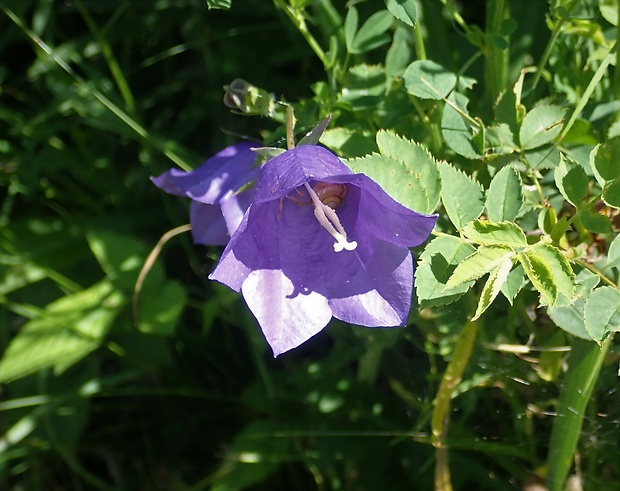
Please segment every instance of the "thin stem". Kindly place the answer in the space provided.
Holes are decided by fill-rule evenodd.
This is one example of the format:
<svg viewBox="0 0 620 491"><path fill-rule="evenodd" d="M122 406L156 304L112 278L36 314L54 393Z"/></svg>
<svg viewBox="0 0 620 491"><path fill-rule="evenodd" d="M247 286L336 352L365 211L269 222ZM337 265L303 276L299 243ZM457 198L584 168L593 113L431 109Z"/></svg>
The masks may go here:
<svg viewBox="0 0 620 491"><path fill-rule="evenodd" d="M435 487L435 491L452 491L451 479L448 458L447 438L451 409L451 400L454 392L460 383L471 356L478 326L477 322L469 322L465 325L458 338L454 349L452 358L442 378L435 402L432 418L432 443L436 450Z"/></svg>
<svg viewBox="0 0 620 491"><path fill-rule="evenodd" d="M286 3L284 0L274 0L274 3L284 11L291 20L326 68L330 66L329 59L314 37L309 31L305 22L302 11L294 8Z"/></svg>
<svg viewBox="0 0 620 491"><path fill-rule="evenodd" d="M485 53L486 57L485 70L485 77L487 97L490 104L494 104L501 91L505 86L506 70L506 57L507 49L498 48L491 38L501 32L501 25L504 18L505 0L489 0L487 6L488 17L487 22L487 30L485 42Z"/></svg>
<svg viewBox="0 0 620 491"><path fill-rule="evenodd" d="M129 113L135 115L135 111L136 107L134 98L128 83L118 62L115 57L110 45L102 34L95 22L84 5L82 0L77 0L76 4L81 14L92 33L94 37L100 45L102 54L106 60L111 73L122 96Z"/></svg>

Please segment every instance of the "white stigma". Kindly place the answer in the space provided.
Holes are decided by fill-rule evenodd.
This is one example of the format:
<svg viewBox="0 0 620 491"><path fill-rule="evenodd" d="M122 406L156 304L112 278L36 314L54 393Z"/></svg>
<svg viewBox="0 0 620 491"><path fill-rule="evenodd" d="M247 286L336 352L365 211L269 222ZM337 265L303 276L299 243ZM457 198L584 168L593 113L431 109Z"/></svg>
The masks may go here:
<svg viewBox="0 0 620 491"><path fill-rule="evenodd" d="M304 185L310 196L314 205L314 212L315 216L323 228L325 228L336 241L333 246L335 252L340 252L344 250L353 251L357 246L357 242L353 241L348 241L346 232L342 226L335 211L320 200L317 194L307 182Z"/></svg>

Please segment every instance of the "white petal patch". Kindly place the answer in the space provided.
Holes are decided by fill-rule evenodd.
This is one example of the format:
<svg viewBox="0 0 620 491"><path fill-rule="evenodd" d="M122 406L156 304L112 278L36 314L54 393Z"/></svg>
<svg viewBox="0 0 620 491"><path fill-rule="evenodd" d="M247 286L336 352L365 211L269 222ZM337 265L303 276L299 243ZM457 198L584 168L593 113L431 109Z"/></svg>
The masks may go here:
<svg viewBox="0 0 620 491"><path fill-rule="evenodd" d="M279 270L255 270L250 273L242 286L242 293L248 306L256 318L268 343L271 347L275 356L292 349L300 345L322 330L330 321L332 314L326 298L315 292L294 291L294 284Z"/></svg>

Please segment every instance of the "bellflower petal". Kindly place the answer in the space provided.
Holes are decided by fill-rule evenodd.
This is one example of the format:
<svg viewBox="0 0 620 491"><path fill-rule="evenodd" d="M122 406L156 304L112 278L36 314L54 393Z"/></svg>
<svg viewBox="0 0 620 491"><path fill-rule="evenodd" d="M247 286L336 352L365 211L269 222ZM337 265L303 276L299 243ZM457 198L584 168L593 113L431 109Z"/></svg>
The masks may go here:
<svg viewBox="0 0 620 491"><path fill-rule="evenodd" d="M238 191L256 178L260 168L254 164L257 155L251 149L261 145L253 142L243 142L228 147L209 159L193 171L187 172L174 168L169 170L157 177L151 177L152 182L161 189L173 195L188 197L192 199L190 210L190 220L194 242L206 245L225 245L240 223L244 213L249 205L252 194L251 190Z"/></svg>
<svg viewBox="0 0 620 491"><path fill-rule="evenodd" d="M278 270L255 270L250 273L243 284L242 293L246 302L261 326L266 339L272 348L275 356L298 346L314 335L321 331L329 321L332 315L325 297L316 292L290 297L289 293L295 289L290 279ZM266 288L272 293L269 297L262 294Z"/></svg>
<svg viewBox="0 0 620 491"><path fill-rule="evenodd" d="M418 246L427 239L435 224L437 216L416 213L395 201L367 176L353 173L339 158L324 148L315 146L299 146L268 161L259 174L254 191L253 200L210 277L242 292L248 306L252 310L276 356L299 345L325 327L332 316L344 321L371 327L404 326L410 308L413 283L413 260L408 247ZM328 209L319 202L314 188L320 189L319 183L344 188L335 203L339 204L335 210ZM318 217L324 208L330 218ZM347 247L334 247L334 239Z"/></svg>

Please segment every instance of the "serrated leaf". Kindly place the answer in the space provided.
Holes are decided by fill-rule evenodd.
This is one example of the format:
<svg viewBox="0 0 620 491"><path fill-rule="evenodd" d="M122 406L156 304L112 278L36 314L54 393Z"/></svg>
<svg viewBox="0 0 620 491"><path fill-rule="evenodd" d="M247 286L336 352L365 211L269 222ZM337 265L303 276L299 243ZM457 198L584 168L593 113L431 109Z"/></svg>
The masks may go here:
<svg viewBox="0 0 620 491"><path fill-rule="evenodd" d="M404 83L407 90L410 94L420 98L427 99L440 100L445 97L454 89L457 79L455 74L439 64L429 60L416 60L408 66L403 76Z"/></svg>
<svg viewBox="0 0 620 491"><path fill-rule="evenodd" d="M458 154L471 159L478 159L483 157L484 137L484 128L474 128L471 121L469 121L463 116L468 114L467 108L468 100L464 95L454 92L447 99L450 104L445 105L443 111L441 125L442 136L450 148Z"/></svg>
<svg viewBox="0 0 620 491"><path fill-rule="evenodd" d="M502 155L508 155L514 153L518 148L514 141L512 132L507 124L502 123L498 125L487 127L484 132L484 151L485 157L490 158Z"/></svg>
<svg viewBox="0 0 620 491"><path fill-rule="evenodd" d="M596 342L601 343L613 332L620 331L620 290L609 286L603 286L594 290L590 295L586 301L584 310L585 326L588 332Z"/></svg>
<svg viewBox="0 0 620 491"><path fill-rule="evenodd" d="M512 248L500 246L482 246L474 253L461 262L456 268L446 285L447 290L463 283L476 280L493 270L506 260L512 258L515 254Z"/></svg>
<svg viewBox="0 0 620 491"><path fill-rule="evenodd" d="M583 204L583 200L588 192L589 183L589 179L584 170L580 165L566 158L561 158L560 165L554 170L554 178L557 186L562 196L574 206L578 208Z"/></svg>
<svg viewBox="0 0 620 491"><path fill-rule="evenodd" d="M560 294L571 300L574 292L574 274L565 256L556 248L549 244L537 244L537 245L523 251L518 256L521 263L528 277L534 286L541 294L543 299L547 305L553 306L556 302Z"/></svg>
<svg viewBox="0 0 620 491"><path fill-rule="evenodd" d="M418 300L422 308L438 305L447 305L457 300L473 285L474 281L462 284L452 289L445 289L447 281L458 264L475 251L474 247L455 237L446 237L442 236L434 239L426 246L424 251L421 255L415 273L415 286Z"/></svg>
<svg viewBox="0 0 620 491"><path fill-rule="evenodd" d="M505 282L501 287L501 291L512 306L514 301L514 300L517 295L521 289L523 285L524 281L524 272L522 266L518 263L509 273Z"/></svg>
<svg viewBox="0 0 620 491"><path fill-rule="evenodd" d="M418 143L403 138L391 132L382 130L377 133L376 140L381 153L403 165L404 175L399 177L400 188L410 204L411 208L423 213L432 213L439 203L441 187L441 182L437 162L432 156L427 149Z"/></svg>
<svg viewBox="0 0 620 491"><path fill-rule="evenodd" d="M525 115L520 129L519 136L521 147L525 150L536 148L552 141L560 134L564 121L565 109L559 106L553 105L541 105L534 108Z"/></svg>
<svg viewBox="0 0 620 491"><path fill-rule="evenodd" d="M0 383L23 377L44 368L54 367L59 371L75 363L99 346L123 304L125 298L109 281L103 281L83 291L69 295L47 305L40 318L34 319L26 323L12 340L0 360Z"/></svg>
<svg viewBox="0 0 620 491"><path fill-rule="evenodd" d="M496 245L519 248L527 246L527 240L524 232L517 224L507 221L497 223L484 220L474 220L463 227L462 231L465 236L476 243L487 245Z"/></svg>
<svg viewBox="0 0 620 491"><path fill-rule="evenodd" d="M458 230L462 229L466 223L479 217L484 208L483 190L479 183L461 171L444 162L438 164L442 185L441 195L444 206L451 221Z"/></svg>
<svg viewBox="0 0 620 491"><path fill-rule="evenodd" d="M603 189L602 198L606 205L620 210L620 179L615 180L610 182L607 182Z"/></svg>
<svg viewBox="0 0 620 491"><path fill-rule="evenodd" d="M389 137L385 131L377 135L378 142L389 153L398 158L398 150L386 141L393 142L400 141L404 147L409 147L412 153L408 156L403 156L404 161L400 161L387 155L371 154L364 157L347 161L348 166L355 172L362 172L381 185L388 194L405 206L422 213L431 213L436 207L439 199L440 181L434 160L422 146L402 139L393 134ZM415 157L416 161L411 157Z"/></svg>
<svg viewBox="0 0 620 491"><path fill-rule="evenodd" d="M510 221L514 220L517 216L523 204L522 183L518 172L512 166L506 166L499 171L493 178L487 191L486 202L487 215L490 220L495 222Z"/></svg>
<svg viewBox="0 0 620 491"><path fill-rule="evenodd" d="M598 145L591 151L589 161L593 172L600 185L604 186L607 181L611 181L620 178L620 138L615 138L608 142Z"/></svg>
<svg viewBox="0 0 620 491"><path fill-rule="evenodd" d="M417 12L416 0L385 0L386 7L395 18L412 27L416 24L418 14Z"/></svg>
<svg viewBox="0 0 620 491"><path fill-rule="evenodd" d="M471 321L474 321L480 317L493 302L501 290L502 285L506 282L508 276L512 268L512 261L511 257L504 257L503 261L493 270L483 288L477 307L476 311Z"/></svg>
<svg viewBox="0 0 620 491"><path fill-rule="evenodd" d="M354 54L364 53L372 50L390 41L390 37L385 32L391 27L393 20L392 14L386 10L380 10L371 15L358 30L353 39L351 46L350 52Z"/></svg>
<svg viewBox="0 0 620 491"><path fill-rule="evenodd" d="M585 327L584 316L585 299L580 298L573 301L570 305L547 307L547 313L556 326L573 335L582 339L593 340Z"/></svg>

